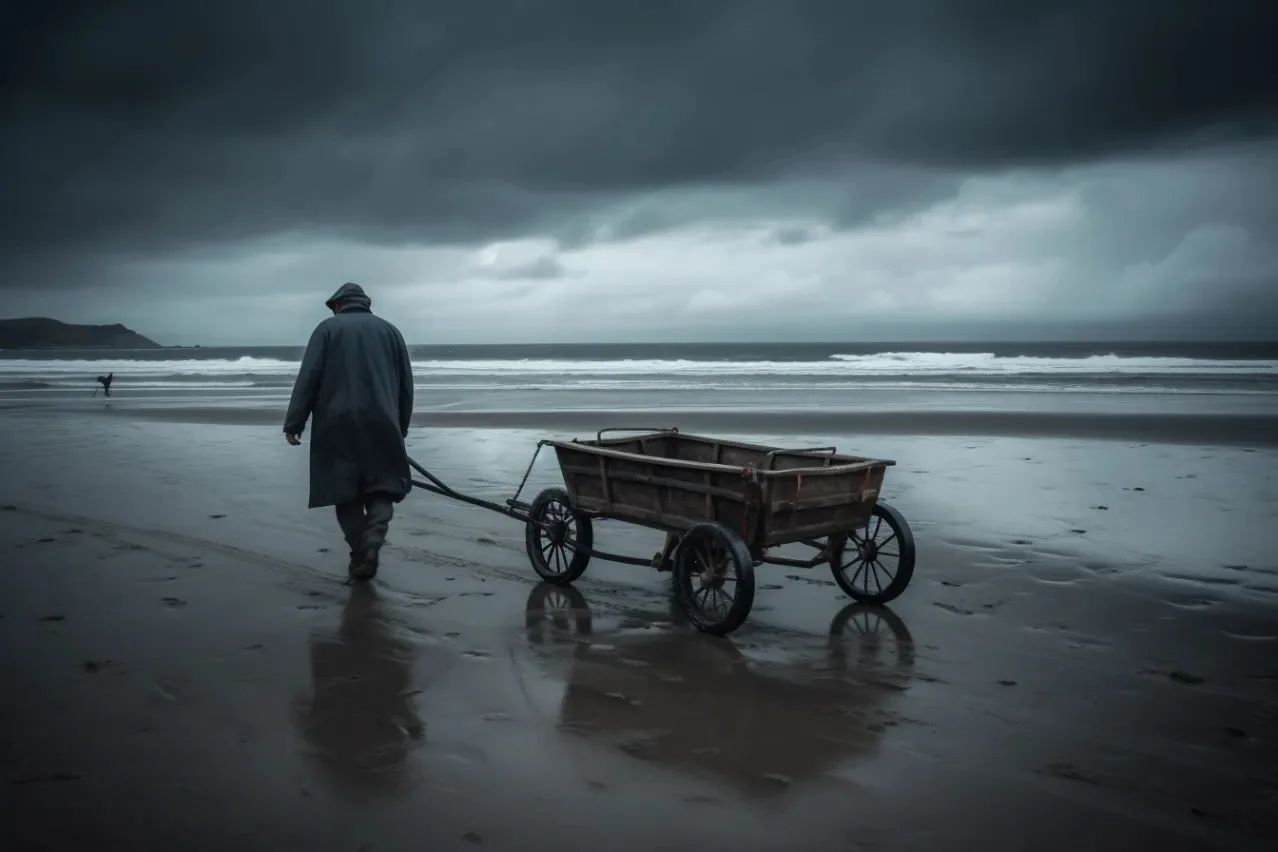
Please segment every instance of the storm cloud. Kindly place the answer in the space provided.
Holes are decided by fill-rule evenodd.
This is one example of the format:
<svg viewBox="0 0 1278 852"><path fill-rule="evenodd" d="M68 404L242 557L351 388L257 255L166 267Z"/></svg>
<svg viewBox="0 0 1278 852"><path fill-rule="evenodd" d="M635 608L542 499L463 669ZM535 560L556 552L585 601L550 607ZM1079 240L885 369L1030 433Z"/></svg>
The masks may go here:
<svg viewBox="0 0 1278 852"><path fill-rule="evenodd" d="M1135 1L898 0L888 3L745 0L516 0L356 3L225 1L219 4L17 2L0 11L0 180L0 280L10 307L72 319L131 322L162 337L209 333L206 310L218 306L254 316L212 336L284 340L311 322L334 281L358 280L420 340L446 332L464 339L547 339L525 328L534 317L584 322L606 337L637 326L637 336L864 334L872 326L936 333L1044 318L1087 325L1172 323L1244 335L1278 317L1278 209L1276 4L1265 0ZM82 297L109 293L110 317Z"/></svg>

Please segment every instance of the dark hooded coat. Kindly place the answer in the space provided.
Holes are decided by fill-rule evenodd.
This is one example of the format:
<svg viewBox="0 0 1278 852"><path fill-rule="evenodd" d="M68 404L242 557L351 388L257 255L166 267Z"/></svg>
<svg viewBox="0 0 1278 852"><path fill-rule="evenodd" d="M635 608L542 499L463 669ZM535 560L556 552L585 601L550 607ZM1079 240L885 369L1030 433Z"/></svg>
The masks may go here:
<svg viewBox="0 0 1278 852"><path fill-rule="evenodd" d="M371 313L371 301L357 284L346 283L325 303L337 313L319 324L310 337L293 390L284 425L284 433L301 435L311 419L309 507L331 506L380 492L398 502L411 491L410 472L404 440L409 427L414 397L413 376L407 346L395 326Z"/></svg>

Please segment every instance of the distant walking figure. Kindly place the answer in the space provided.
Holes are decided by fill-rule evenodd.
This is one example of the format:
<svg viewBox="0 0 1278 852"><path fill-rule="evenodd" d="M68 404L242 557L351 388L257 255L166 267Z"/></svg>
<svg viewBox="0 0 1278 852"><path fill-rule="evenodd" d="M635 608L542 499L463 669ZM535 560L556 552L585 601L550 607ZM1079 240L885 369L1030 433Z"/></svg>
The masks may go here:
<svg viewBox="0 0 1278 852"><path fill-rule="evenodd" d="M335 506L338 522L350 549L349 580L360 581L374 578L395 506L412 489L405 442L413 406L414 388L409 352L399 331L389 322L371 313L371 300L357 284L346 283L325 303L333 315L321 321L309 338L282 427L288 443L297 446L307 423L311 419L309 507Z"/></svg>
<svg viewBox="0 0 1278 852"><path fill-rule="evenodd" d="M105 376L98 376L97 380L102 386L105 392L105 397L110 397L110 387L113 380L113 372ZM95 388L94 395L95 397L98 391Z"/></svg>

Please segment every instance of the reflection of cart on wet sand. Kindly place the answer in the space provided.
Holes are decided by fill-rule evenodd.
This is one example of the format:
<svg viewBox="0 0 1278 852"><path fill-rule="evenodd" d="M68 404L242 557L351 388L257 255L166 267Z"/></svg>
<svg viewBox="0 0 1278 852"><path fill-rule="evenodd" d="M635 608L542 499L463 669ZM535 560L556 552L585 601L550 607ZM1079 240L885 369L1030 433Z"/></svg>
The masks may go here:
<svg viewBox="0 0 1278 852"><path fill-rule="evenodd" d="M545 646L547 628L573 642L572 661L560 710L561 729L608 742L630 755L686 772L713 777L750 796L768 796L827 773L850 760L876 754L882 733L899 722L891 708L913 671L913 643L904 623L888 609L853 603L838 614L831 625L829 664L803 667L751 663L728 642L710 638L695 643L667 631L608 636L607 645L596 648L588 640L591 613L577 590L543 585L535 589L528 602L529 640Z"/></svg>
<svg viewBox="0 0 1278 852"><path fill-rule="evenodd" d="M503 506L455 492L415 462L412 466L430 482L413 481L418 487L509 515L526 523L526 547L535 571L547 582L566 586L582 576L592 557L673 572L675 594L689 620L701 631L722 635L737 629L749 615L755 592L754 566L766 563L806 569L829 563L839 587L857 602L883 604L902 594L912 578L915 554L912 534L902 515L877 499L886 470L893 461L838 455L833 447L789 450L684 434L675 429L653 430L601 430L593 441L541 441L537 447L554 446L567 488L547 488L529 504L520 503L518 494ZM666 532L663 550L648 560L608 553L593 548L593 520L616 519ZM769 550L800 543L817 551L816 556L803 560L770 555ZM608 431L645 434L604 439Z"/></svg>

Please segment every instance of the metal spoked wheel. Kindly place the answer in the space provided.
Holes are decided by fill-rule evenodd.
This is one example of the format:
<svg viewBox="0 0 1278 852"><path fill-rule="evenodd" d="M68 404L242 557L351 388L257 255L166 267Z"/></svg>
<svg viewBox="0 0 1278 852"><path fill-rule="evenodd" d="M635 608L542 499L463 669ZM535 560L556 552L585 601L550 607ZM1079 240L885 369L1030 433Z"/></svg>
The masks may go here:
<svg viewBox="0 0 1278 852"><path fill-rule="evenodd" d="M674 558L673 580L675 595L686 617L698 630L713 635L722 636L732 632L746 620L752 606L755 590L753 560L745 543L735 532L718 523L704 523L691 528L680 542Z"/></svg>
<svg viewBox="0 0 1278 852"><path fill-rule="evenodd" d="M529 522L526 527L526 550L533 568L544 581L557 585L567 585L579 578L587 568L593 543L593 530L590 518L573 509L568 493L563 488L549 488L539 494L533 501L529 510Z"/></svg>
<svg viewBox="0 0 1278 852"><path fill-rule="evenodd" d="M882 605L894 599L904 592L912 579L915 562L915 545L911 530L902 515L888 504L876 503L867 527L849 533L845 542L831 551L830 564L836 582L844 593L859 603Z"/></svg>
<svg viewBox="0 0 1278 852"><path fill-rule="evenodd" d="M589 607L583 595L573 587L540 583L530 592L526 605L526 629L529 642L536 645L553 644L567 636L590 636L592 632L592 620Z"/></svg>

